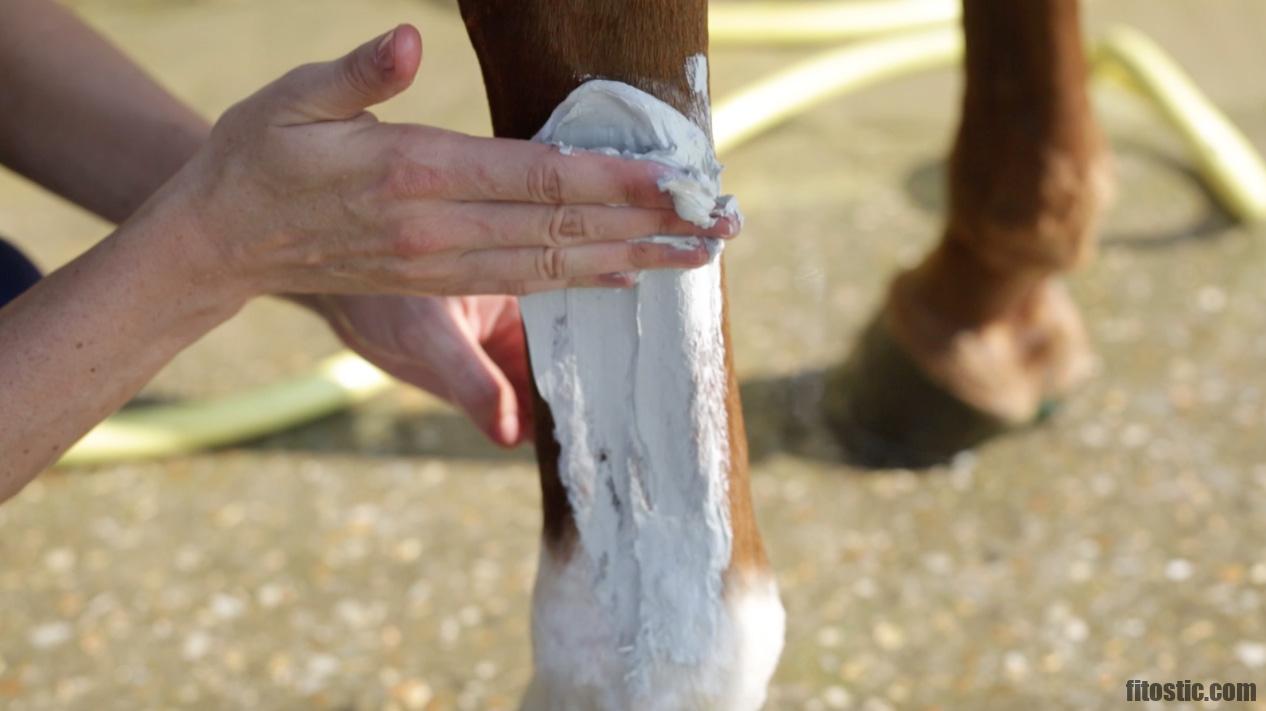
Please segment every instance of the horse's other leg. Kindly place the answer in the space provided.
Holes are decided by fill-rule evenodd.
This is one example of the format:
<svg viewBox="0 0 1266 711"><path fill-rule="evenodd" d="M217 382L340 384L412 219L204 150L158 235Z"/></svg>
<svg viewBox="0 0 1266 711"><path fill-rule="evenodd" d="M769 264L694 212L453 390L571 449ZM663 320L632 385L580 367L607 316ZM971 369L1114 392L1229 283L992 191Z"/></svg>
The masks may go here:
<svg viewBox="0 0 1266 711"><path fill-rule="evenodd" d="M1086 88L1087 73L1077 0L964 0L966 84L960 126L949 166L949 216L942 240L918 266L895 277L880 313L861 337L849 361L832 377L827 414L849 450L863 462L880 465L925 465L935 463L998 432L1037 419L1047 405L1088 373L1091 357L1077 309L1060 282L1060 275L1086 259L1093 250L1092 234L1106 179L1103 143L1092 115Z"/></svg>
<svg viewBox="0 0 1266 711"><path fill-rule="evenodd" d="M783 614L753 517L747 475L746 442L731 356L722 269L716 263L693 272L646 274L638 288L619 294L575 291L565 298L586 311L613 302L638 308L636 321L622 315L577 323L573 312L553 324L580 340L595 332L604 337L602 372L573 371L588 411L580 424L574 413L553 413L538 391L535 399L538 459L543 493L544 537L533 606L534 679L524 701L524 709L630 711L701 709L748 711L759 707L781 647ZM496 135L531 138L575 87L594 77L625 83L658 97L710 134L710 108L706 96L707 0L461 0L461 9L483 70ZM643 438L644 430L676 416L686 419L686 428ZM593 460L578 462L558 441L584 440ZM549 329L534 332L529 318L528 339L550 339ZM624 435L629 417L637 419L632 437ZM693 455L670 457L662 450L689 451ZM566 429L556 439L555 414Z"/></svg>

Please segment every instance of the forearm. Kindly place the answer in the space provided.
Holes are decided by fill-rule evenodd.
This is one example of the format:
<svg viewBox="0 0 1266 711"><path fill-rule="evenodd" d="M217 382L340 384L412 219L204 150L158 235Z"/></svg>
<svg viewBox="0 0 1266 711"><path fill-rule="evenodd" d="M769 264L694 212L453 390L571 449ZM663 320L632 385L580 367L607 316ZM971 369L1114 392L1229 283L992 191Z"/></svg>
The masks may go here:
<svg viewBox="0 0 1266 711"><path fill-rule="evenodd" d="M113 222L123 222L195 152L208 133L208 123L163 89L116 48L64 8L50 0L6 0L0 3L0 120L0 163Z"/></svg>
<svg viewBox="0 0 1266 711"><path fill-rule="evenodd" d="M201 239L188 220L188 212L157 201L82 256L55 272L0 311L0 502L14 495L38 473L55 462L71 444L132 397L175 354L234 313L246 299L214 272L215 257L197 246Z"/></svg>

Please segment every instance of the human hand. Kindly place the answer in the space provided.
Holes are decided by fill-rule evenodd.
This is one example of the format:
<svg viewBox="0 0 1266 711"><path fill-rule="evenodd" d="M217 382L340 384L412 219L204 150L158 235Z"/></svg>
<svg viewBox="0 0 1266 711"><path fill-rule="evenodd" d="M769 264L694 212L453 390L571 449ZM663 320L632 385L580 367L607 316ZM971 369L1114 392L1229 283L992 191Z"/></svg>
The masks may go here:
<svg viewBox="0 0 1266 711"><path fill-rule="evenodd" d="M525 339L516 299L506 296L450 297L354 296L308 296L301 301L322 315L349 348L394 377L437 395L460 408L490 439L503 446L515 446L532 435L531 395Z"/></svg>
<svg viewBox="0 0 1266 711"><path fill-rule="evenodd" d="M631 240L652 235L731 237L739 227L730 217L705 230L680 219L656 184L673 169L651 162L626 160L585 152L564 157L555 147L514 140L478 138L436 128L382 123L365 110L409 87L421 62L421 38L414 27L403 25L337 61L301 66L230 109L218 122L205 146L173 182L192 203L200 235L216 249L219 276L244 286L249 296L266 293L520 294L568 286L629 286L641 269L698 267L709 259L702 241L694 248Z"/></svg>

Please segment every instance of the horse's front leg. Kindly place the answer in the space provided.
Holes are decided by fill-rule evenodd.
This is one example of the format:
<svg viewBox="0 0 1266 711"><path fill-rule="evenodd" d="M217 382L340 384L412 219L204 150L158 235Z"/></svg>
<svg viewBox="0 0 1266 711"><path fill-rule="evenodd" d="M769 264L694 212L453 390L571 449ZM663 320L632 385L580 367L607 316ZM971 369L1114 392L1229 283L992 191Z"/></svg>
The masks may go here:
<svg viewBox="0 0 1266 711"><path fill-rule="evenodd" d="M534 598L533 625L535 675L523 707L534 710L743 711L759 708L782 645L783 613L755 525L747 479L746 445L729 345L720 257L699 270L646 273L637 287L623 291L575 291L524 298L523 307L536 381L537 448L543 492L544 538ZM537 134L556 110L569 112L550 124L542 138L584 147L669 156L705 177L711 169L705 0L461 0L462 11L483 69L496 135L525 139ZM617 83L593 85L569 100L572 91L592 77Z"/></svg>

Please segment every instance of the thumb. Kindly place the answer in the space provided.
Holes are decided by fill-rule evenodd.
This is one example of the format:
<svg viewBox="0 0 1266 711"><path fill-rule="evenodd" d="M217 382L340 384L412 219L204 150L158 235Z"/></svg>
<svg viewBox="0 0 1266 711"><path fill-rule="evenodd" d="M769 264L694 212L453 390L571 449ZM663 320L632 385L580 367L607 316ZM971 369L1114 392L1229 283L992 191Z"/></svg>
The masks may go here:
<svg viewBox="0 0 1266 711"><path fill-rule="evenodd" d="M279 95L286 97L281 107L282 123L300 123L351 119L361 114L368 108L396 96L412 84L421 61L422 43L418 30L409 24L404 24L362 45L338 60L306 65L293 71L278 81Z"/></svg>
<svg viewBox="0 0 1266 711"><path fill-rule="evenodd" d="M481 349L475 348L461 368L456 369L455 377L450 384L450 395L455 404L466 413L473 423L497 444L508 447L517 444L521 437L522 423L515 389L503 372Z"/></svg>

